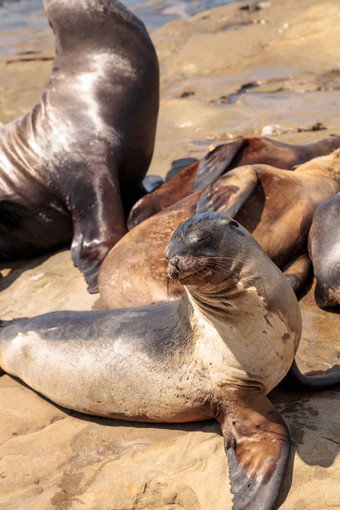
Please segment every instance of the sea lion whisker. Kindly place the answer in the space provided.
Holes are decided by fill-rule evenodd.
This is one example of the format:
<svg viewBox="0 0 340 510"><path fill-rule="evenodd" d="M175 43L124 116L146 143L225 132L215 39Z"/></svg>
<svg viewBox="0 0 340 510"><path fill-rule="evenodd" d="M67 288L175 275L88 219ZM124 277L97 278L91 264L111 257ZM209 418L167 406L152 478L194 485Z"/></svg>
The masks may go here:
<svg viewBox="0 0 340 510"><path fill-rule="evenodd" d="M167 297L168 299L166 300L170 301L172 296L171 283L170 279L167 275L166 281L167 289Z"/></svg>
<svg viewBox="0 0 340 510"><path fill-rule="evenodd" d="M211 274L211 270L209 267L205 266L196 269L189 272L185 271L179 275L179 281L184 280L187 282L188 278L194 278L198 276L199 277L207 276L210 272Z"/></svg>
<svg viewBox="0 0 340 510"><path fill-rule="evenodd" d="M175 300L175 299L179 299L183 291L183 287L178 281L171 278L166 274L167 297L168 302Z"/></svg>
<svg viewBox="0 0 340 510"><path fill-rule="evenodd" d="M242 264L245 262L241 259L235 258L236 257L218 256L209 256L208 259L213 260L217 260L224 261L222 260L230 261L230 260L234 262L240 262Z"/></svg>
<svg viewBox="0 0 340 510"><path fill-rule="evenodd" d="M209 265L213 271L220 270L221 270L225 271L228 278L233 277L233 275L238 275L240 267L240 262L239 262L235 265L232 267L228 265L227 266L224 262L216 261L211 261Z"/></svg>

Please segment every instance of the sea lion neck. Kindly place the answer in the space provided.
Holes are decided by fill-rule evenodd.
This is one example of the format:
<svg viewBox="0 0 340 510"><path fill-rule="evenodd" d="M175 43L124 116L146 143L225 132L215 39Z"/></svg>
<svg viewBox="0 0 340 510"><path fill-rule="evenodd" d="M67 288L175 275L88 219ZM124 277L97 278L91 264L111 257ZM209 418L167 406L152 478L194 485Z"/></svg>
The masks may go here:
<svg viewBox="0 0 340 510"><path fill-rule="evenodd" d="M190 291L187 289L189 300L193 307L193 309L210 322L217 319L222 320L229 318L230 314L237 311L241 313L242 309L241 303L243 298L246 294L253 297L255 302L261 298L255 287L244 288L241 282L238 283L231 285L229 289L215 294L211 293L202 293L197 290L192 290Z"/></svg>
<svg viewBox="0 0 340 510"><path fill-rule="evenodd" d="M254 265L250 262L244 265L238 264L231 273L227 275L225 279L217 284L206 286L203 289L192 286L185 287L189 302L190 302L194 311L210 322L229 320L231 315L237 313L249 312L249 305L256 307L261 301L261 306L267 302L264 282L256 276Z"/></svg>

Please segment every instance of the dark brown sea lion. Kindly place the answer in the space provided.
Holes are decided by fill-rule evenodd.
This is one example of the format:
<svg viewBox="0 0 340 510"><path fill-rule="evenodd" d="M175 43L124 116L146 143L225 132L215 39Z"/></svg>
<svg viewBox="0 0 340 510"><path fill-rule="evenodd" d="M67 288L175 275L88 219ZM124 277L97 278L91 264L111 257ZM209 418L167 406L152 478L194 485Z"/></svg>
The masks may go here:
<svg viewBox="0 0 340 510"><path fill-rule="evenodd" d="M189 219L174 231L166 252L169 276L181 282L186 287L181 301L122 310L79 312L56 312L3 324L0 330L0 366L8 373L20 378L34 389L63 407L90 414L133 421L178 423L214 418L219 421L224 438L235 510L272 510L284 478L290 450L290 436L283 419L265 395L285 377L291 366L290 377L310 388L326 387L340 381L340 372L337 366L324 373L310 377L299 372L294 360L301 334L301 315L295 295L288 282L247 231L236 222L217 213L206 213Z"/></svg>
<svg viewBox="0 0 340 510"><path fill-rule="evenodd" d="M340 306L340 192L337 195L320 205L316 210L314 214L311 228L309 234L309 254L313 264L314 273L317 281L315 292L315 297L317 304L322 308Z"/></svg>
<svg viewBox="0 0 340 510"><path fill-rule="evenodd" d="M285 271L295 290L301 287L310 270L310 260L307 254L307 238L314 211L318 205L336 194L340 189L340 149L329 155L316 158L298 167L294 172L278 169L264 165L251 165L236 168L220 178L204 190L190 195L181 201L149 218L129 232L109 253L103 263L99 274L98 283L101 296L108 307L127 307L168 300L169 296L167 279L165 275L165 263L162 257L169 236L176 224L197 213L208 211L216 211L232 216L251 232L260 245L278 267ZM180 286L171 286L170 298L178 298L182 291Z"/></svg>
<svg viewBox="0 0 340 510"><path fill-rule="evenodd" d="M98 268L109 249L127 232L126 217L131 206L143 193L141 183L149 165L153 150L159 99L159 77L158 62L153 45L142 22L116 0L45 0L48 19L56 37L56 54L48 88L41 101L30 113L0 129L0 256L2 260L30 257L55 249L72 241L72 259L83 273L92 292L96 290Z"/></svg>
<svg viewBox="0 0 340 510"><path fill-rule="evenodd" d="M213 182L223 174L238 166L258 163L271 165L277 168L290 169L315 157L327 154L340 147L340 136L331 135L326 138L316 142L303 145L292 145L262 137L241 138L219 146L205 156L200 162L196 162L167 181L152 193L144 196L131 209L128 220L128 228L131 229L152 215L177 202L191 193L202 189Z"/></svg>

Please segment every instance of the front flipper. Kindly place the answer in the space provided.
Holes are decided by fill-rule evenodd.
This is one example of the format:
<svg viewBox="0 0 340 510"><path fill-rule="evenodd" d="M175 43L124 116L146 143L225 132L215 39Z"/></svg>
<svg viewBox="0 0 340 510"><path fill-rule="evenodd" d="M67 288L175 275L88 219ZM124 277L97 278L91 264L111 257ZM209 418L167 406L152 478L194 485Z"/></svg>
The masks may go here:
<svg viewBox="0 0 340 510"><path fill-rule="evenodd" d="M191 190L192 193L201 190L210 184L227 171L235 167L240 159L244 148L248 146L249 143L247 139L241 138L241 139L221 145L217 147L206 155L200 162L198 166L194 184Z"/></svg>
<svg viewBox="0 0 340 510"><path fill-rule="evenodd" d="M307 253L300 256L293 261L290 265L285 267L283 270L284 275L291 285L294 291L296 292L301 289L307 278L310 271L311 266L311 262L309 257Z"/></svg>
<svg viewBox="0 0 340 510"><path fill-rule="evenodd" d="M101 264L109 251L127 231L126 222L119 189L108 176L103 176L95 181L91 186L80 183L73 193L70 199L73 224L73 237L71 251L73 263L83 274L88 285L88 292L93 293L98 292L97 285L98 272Z"/></svg>
<svg viewBox="0 0 340 510"><path fill-rule="evenodd" d="M256 172L252 166L244 166L236 169L230 172L226 175L220 178L212 184L203 192L198 201L196 210L197 214L202 212L213 211L219 212L224 215L235 217L237 213L257 187L258 181L258 177Z"/></svg>
<svg viewBox="0 0 340 510"><path fill-rule="evenodd" d="M235 391L234 398L230 399L218 417L225 441L225 446L229 467L231 491L234 495L233 500L233 510L271 510L279 493L285 474L290 452L290 435L283 419L264 394L258 388Z"/></svg>
<svg viewBox="0 0 340 510"><path fill-rule="evenodd" d="M280 386L296 391L315 391L330 388L335 385L340 383L340 365L336 365L326 370L311 371L305 374L301 373L295 361L294 361L289 371L280 384Z"/></svg>

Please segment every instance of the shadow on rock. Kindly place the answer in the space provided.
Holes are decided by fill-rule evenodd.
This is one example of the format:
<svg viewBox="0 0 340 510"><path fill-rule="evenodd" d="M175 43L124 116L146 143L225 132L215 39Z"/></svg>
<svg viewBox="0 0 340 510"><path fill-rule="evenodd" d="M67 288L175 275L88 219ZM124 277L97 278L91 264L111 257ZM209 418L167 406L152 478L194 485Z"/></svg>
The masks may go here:
<svg viewBox="0 0 340 510"><path fill-rule="evenodd" d="M39 257L31 259L26 259L15 261L10 261L6 262L4 261L0 263L0 292L10 287L24 272L34 268L41 264L55 253L50 253Z"/></svg>
<svg viewBox="0 0 340 510"><path fill-rule="evenodd" d="M287 424L290 431L292 443L292 449L295 448L298 455L305 463L311 466L315 466L328 467L332 465L335 459L338 454L340 441L340 400L338 390L340 385L337 385L334 390L330 390L310 393L302 393L288 392L276 389L270 394L270 399L283 416ZM333 409L330 414L330 407Z"/></svg>

